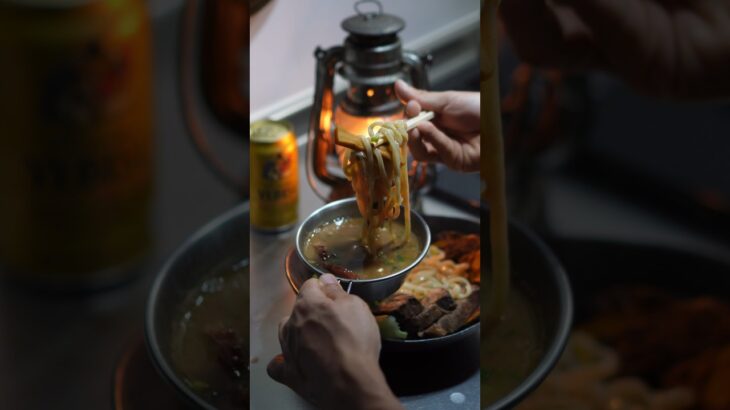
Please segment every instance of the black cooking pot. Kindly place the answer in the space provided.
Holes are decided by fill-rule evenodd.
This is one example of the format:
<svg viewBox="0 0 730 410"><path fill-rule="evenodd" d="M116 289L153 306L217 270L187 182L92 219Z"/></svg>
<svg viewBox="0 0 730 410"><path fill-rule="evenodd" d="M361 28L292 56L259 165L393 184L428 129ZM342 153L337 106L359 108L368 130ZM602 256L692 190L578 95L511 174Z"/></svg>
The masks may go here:
<svg viewBox="0 0 730 410"><path fill-rule="evenodd" d="M214 408L187 386L173 369L171 355L171 341L172 327L177 311L186 296L190 294L191 290L198 286L202 278L226 261L238 261L247 260L249 256L249 208L247 202L227 212L207 224L186 241L166 262L154 282L148 298L145 320L145 341L153 363L162 376L173 385L176 390L191 403L201 408L210 409Z"/></svg>
<svg viewBox="0 0 730 410"><path fill-rule="evenodd" d="M171 365L170 348L171 327L175 316L175 310L201 279L223 261L246 259L249 252L249 218L248 205L244 204L220 216L201 229L188 240L171 256L158 275L150 292L146 313L145 334L148 350L157 369L189 403L211 410L211 405L195 394L178 376ZM567 340L572 314L572 305L569 285L561 265L545 244L530 230L513 222L510 226L510 242L515 285L525 294L538 315L544 354L534 369L518 387L487 408L502 409L513 407L542 381L557 361ZM452 355L455 359L446 367L459 368L452 374L428 378L433 382L431 392L439 391L460 380L476 378L473 388L478 388L478 376L475 372L479 362L478 353L473 349L459 349L461 353ZM392 369L404 368L396 363L419 363L427 368L435 363L422 360L423 352L411 354L401 351L381 360L392 386L396 391L423 394L412 390L412 386L404 385L406 378L398 376ZM463 406L451 402L448 394L435 394L432 401L441 409ZM488 228L487 217L482 215L483 228ZM466 338L463 343L469 343L474 338ZM442 356L431 351L430 356ZM455 344L447 348L454 350Z"/></svg>
<svg viewBox="0 0 730 410"><path fill-rule="evenodd" d="M518 288L525 297L537 319L538 332L543 354L533 370L517 387L500 399L483 408L489 410L499 410L513 408L540 384L553 368L562 354L569 335L572 322L573 306L570 284L561 263L546 244L530 229L516 222L511 222L509 228L510 261L512 274L511 286ZM488 212L482 211L483 237L488 237L489 227Z"/></svg>

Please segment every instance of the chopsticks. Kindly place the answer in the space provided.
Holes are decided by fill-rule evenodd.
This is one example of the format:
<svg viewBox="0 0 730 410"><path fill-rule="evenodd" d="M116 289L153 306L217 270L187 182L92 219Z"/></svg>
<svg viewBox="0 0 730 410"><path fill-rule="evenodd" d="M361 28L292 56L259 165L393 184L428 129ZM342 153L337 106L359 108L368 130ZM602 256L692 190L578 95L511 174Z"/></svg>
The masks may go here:
<svg viewBox="0 0 730 410"><path fill-rule="evenodd" d="M432 120L435 116L433 111L423 111L416 116L411 118L406 121L406 127L408 131L414 128L418 125L424 122Z"/></svg>
<svg viewBox="0 0 730 410"><path fill-rule="evenodd" d="M335 144L357 151L363 151L364 148L361 136L350 133L339 128L335 129ZM429 121L434 118L434 113L430 111L422 111L420 114L406 121L406 127L408 131L414 128L418 125L424 122ZM387 144L387 140L383 139L376 144L374 148L377 148ZM383 151L383 155L389 157L389 153L387 151Z"/></svg>

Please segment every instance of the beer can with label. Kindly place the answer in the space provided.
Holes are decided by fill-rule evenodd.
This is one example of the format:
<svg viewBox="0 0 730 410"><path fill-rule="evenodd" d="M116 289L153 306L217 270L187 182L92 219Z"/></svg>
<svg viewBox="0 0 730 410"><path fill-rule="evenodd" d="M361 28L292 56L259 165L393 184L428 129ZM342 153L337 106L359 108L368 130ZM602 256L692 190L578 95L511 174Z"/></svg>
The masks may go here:
<svg viewBox="0 0 730 410"><path fill-rule="evenodd" d="M125 268L142 259L150 245L148 210L152 188L153 154L151 43L149 20L143 0L96 1L92 0L46 0L20 1L0 0L0 202L0 270L54 282L108 282L129 271Z"/></svg>
<svg viewBox="0 0 730 410"><path fill-rule="evenodd" d="M250 139L251 143L250 156L250 215L252 227L260 231L279 232L289 229L297 223L298 215L298 149L295 136L290 123L283 121L260 120L250 124Z"/></svg>

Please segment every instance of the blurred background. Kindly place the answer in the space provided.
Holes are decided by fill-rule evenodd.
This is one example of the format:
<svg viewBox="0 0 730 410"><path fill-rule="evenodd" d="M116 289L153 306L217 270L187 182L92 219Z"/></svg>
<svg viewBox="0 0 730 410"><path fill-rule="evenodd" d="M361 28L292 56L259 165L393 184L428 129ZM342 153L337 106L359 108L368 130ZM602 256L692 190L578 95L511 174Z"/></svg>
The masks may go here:
<svg viewBox="0 0 730 410"><path fill-rule="evenodd" d="M150 282L166 257L200 226L241 201L240 191L229 189L207 166L192 144L184 120L178 72L182 2L171 0L112 0L108 1L0 1L0 121L4 124L0 142L0 267L3 279L0 283L0 407L18 409L79 408L109 408L112 403L112 377L116 363L130 346L141 343L144 307ZM219 122L203 99L196 60L196 110L200 123L215 136L209 144L241 179L247 169L243 133L237 134Z"/></svg>
<svg viewBox="0 0 730 410"><path fill-rule="evenodd" d="M669 31L654 31L651 24L636 24L635 15L622 8L600 8L614 2L550 2L502 2L503 22L508 21L507 3L513 5L512 26L504 26L500 43L500 79L510 216L531 226L543 237L562 263L569 278L575 306L573 329L561 361L541 386L517 408L533 409L562 408L724 409L730 405L730 398L724 388L730 378L726 359L730 348L730 328L724 318L730 310L730 245L728 241L730 208L730 164L726 160L729 149L730 104L725 96L698 101L649 97L612 75L594 70L543 70L521 61L504 29L509 28L519 46L518 33L527 33L546 60L559 60L575 45L580 59L592 53L605 57L610 46L600 41L600 22L613 18L618 30L632 32L638 45L646 38L655 42L645 50L658 51L657 43L671 43ZM658 0L641 4L656 12L654 18L674 20L682 38L697 28L673 18L693 10L673 8L677 3ZM652 59L625 55L624 67L649 72L645 82L660 74L657 67L645 65ZM712 63L698 64L702 76L694 88L719 86L723 79L710 77ZM543 25L522 24L523 16L541 22L553 20L565 23L554 40ZM576 27L588 27L591 46L581 49L581 36L570 37ZM519 7L531 5L544 12L529 15ZM626 40L616 51L633 49ZM695 42L699 49L707 46L706 38ZM602 27L613 34L614 24ZM727 47L717 52L727 58ZM668 90L654 90L655 95Z"/></svg>
<svg viewBox="0 0 730 410"><path fill-rule="evenodd" d="M510 204L512 215L528 222L547 236L592 238L705 247L717 250L727 246L730 211L730 165L725 159L730 143L726 137L730 123L730 104L726 100L680 101L656 98L639 93L614 76L598 71L578 72L540 69L521 62L503 31L500 53L500 77L503 123L509 172Z"/></svg>

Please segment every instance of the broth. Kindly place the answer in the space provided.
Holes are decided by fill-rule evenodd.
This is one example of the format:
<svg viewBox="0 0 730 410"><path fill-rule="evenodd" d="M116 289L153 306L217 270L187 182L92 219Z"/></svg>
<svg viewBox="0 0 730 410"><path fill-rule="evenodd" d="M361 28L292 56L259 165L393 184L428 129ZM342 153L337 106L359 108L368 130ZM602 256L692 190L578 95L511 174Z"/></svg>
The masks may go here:
<svg viewBox="0 0 730 410"><path fill-rule="evenodd" d="M314 229L306 239L304 247L304 256L311 263L346 279L372 279L386 276L405 268L417 258L421 249L419 239L412 234L406 243L399 247L387 246L396 243L398 239L403 237L405 229L403 224L396 222L377 229L375 240L381 249L372 257L363 244L363 219L359 217L346 218L342 217L323 224Z"/></svg>
<svg viewBox="0 0 730 410"><path fill-rule="evenodd" d="M538 329L534 314L525 297L519 291L512 287L505 303L502 320L496 323L488 330L488 336L483 336L481 343L480 359L481 377L481 407L484 408L515 389L534 369L542 355L542 351Z"/></svg>
<svg viewBox="0 0 730 410"><path fill-rule="evenodd" d="M249 409L249 270L247 260L233 265L229 264L206 277L187 297L179 309L179 315L172 328L172 361L176 371L188 386L207 401L221 409Z"/></svg>

